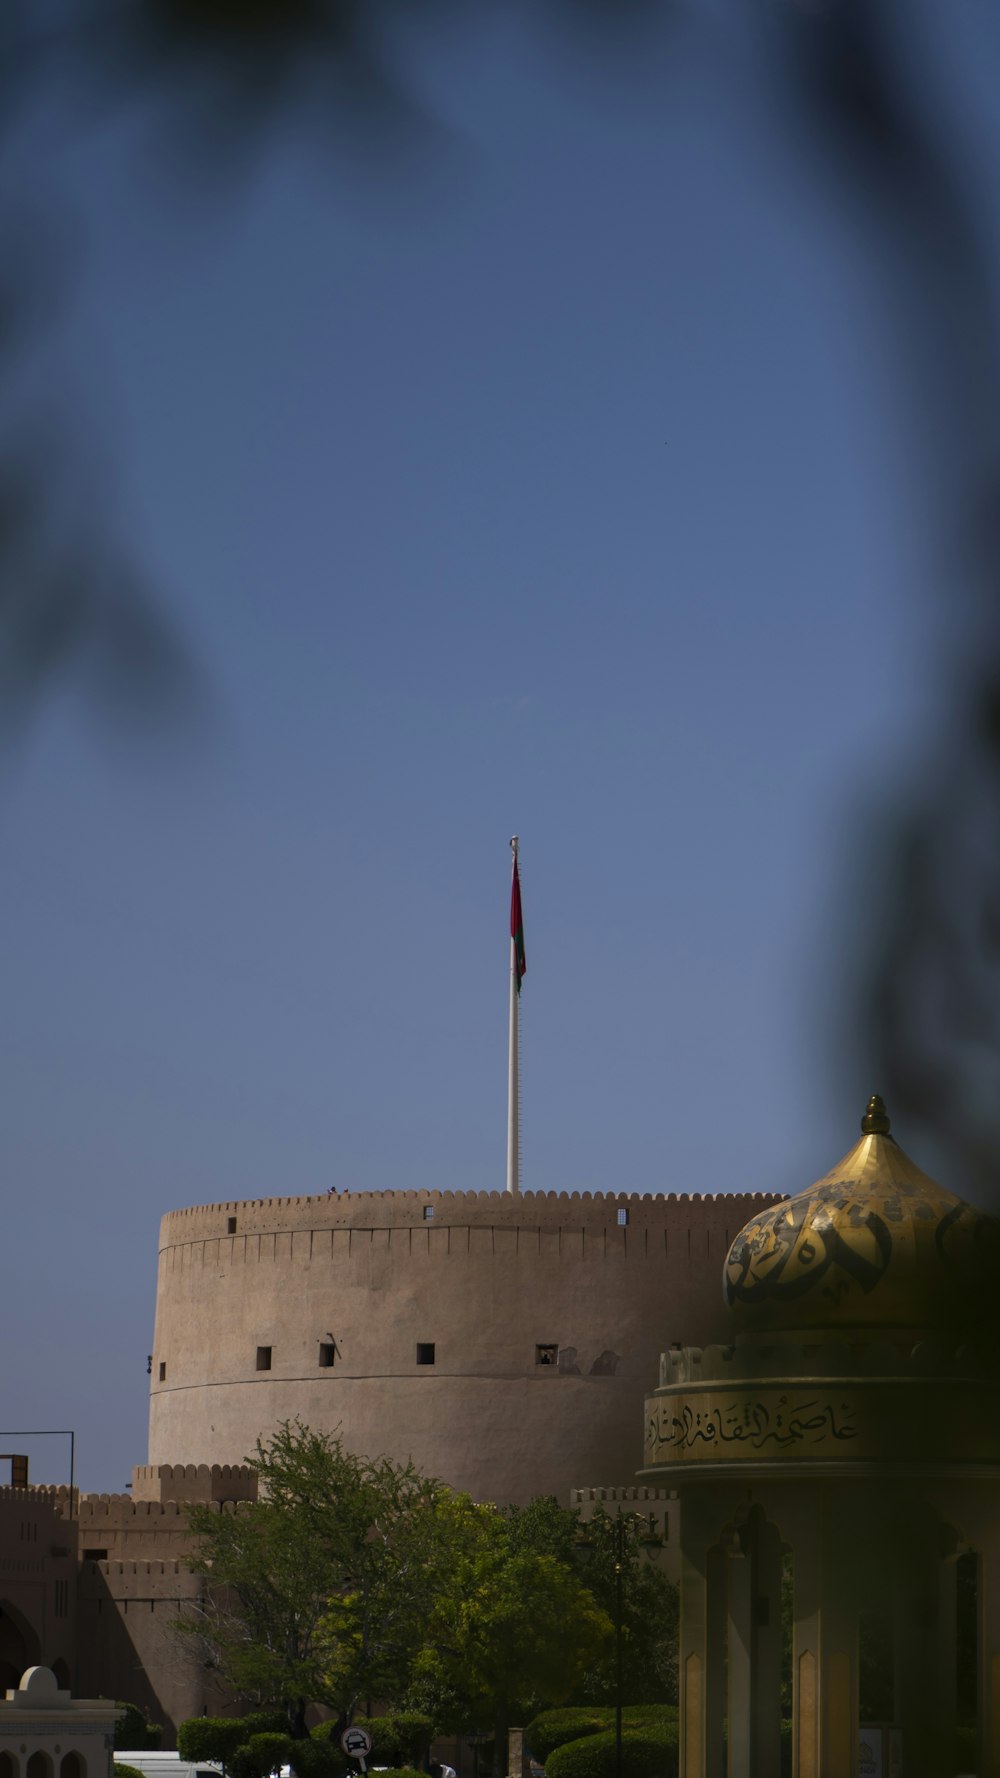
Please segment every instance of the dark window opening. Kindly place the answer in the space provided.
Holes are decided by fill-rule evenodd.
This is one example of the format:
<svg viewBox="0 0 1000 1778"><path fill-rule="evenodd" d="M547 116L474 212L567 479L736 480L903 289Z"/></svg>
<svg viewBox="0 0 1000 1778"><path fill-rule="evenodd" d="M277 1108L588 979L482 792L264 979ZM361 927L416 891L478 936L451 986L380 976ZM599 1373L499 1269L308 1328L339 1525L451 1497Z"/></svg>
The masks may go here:
<svg viewBox="0 0 1000 1778"><path fill-rule="evenodd" d="M435 1365L435 1344L428 1342L418 1342L416 1346L416 1365Z"/></svg>
<svg viewBox="0 0 1000 1778"><path fill-rule="evenodd" d="M227 1232L230 1236L237 1232L237 1219L234 1215L228 1218L227 1225Z"/></svg>
<svg viewBox="0 0 1000 1778"><path fill-rule="evenodd" d="M325 1368L329 1368L333 1366L335 1362L335 1347L334 1343L320 1343L319 1348L319 1366Z"/></svg>
<svg viewBox="0 0 1000 1778"><path fill-rule="evenodd" d="M166 1380L166 1361L161 1361L159 1365L159 1381L162 1382Z"/></svg>
<svg viewBox="0 0 1000 1778"><path fill-rule="evenodd" d="M617 1222L618 1226L627 1226L629 1221L629 1211L627 1207L619 1207L617 1211Z"/></svg>
<svg viewBox="0 0 1000 1778"><path fill-rule="evenodd" d="M272 1364L272 1348L269 1346L258 1346L256 1350L256 1369L259 1371L270 1371Z"/></svg>
<svg viewBox="0 0 1000 1778"><path fill-rule="evenodd" d="M536 1344L535 1351L535 1361L537 1365L553 1366L557 1365L559 1349L558 1344Z"/></svg>
<svg viewBox="0 0 1000 1778"><path fill-rule="evenodd" d="M83 1553L84 1559L97 1561L108 1559L108 1550L105 1548L84 1548Z"/></svg>
<svg viewBox="0 0 1000 1778"><path fill-rule="evenodd" d="M434 1216L434 1205L425 1205L423 1208L423 1220L428 1221L433 1220Z"/></svg>

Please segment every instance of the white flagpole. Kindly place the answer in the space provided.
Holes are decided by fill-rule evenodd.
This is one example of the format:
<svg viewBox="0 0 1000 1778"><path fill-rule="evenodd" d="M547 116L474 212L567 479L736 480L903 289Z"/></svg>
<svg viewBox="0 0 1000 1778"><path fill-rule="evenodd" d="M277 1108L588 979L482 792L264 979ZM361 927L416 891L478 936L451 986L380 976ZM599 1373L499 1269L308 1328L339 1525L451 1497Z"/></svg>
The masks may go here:
<svg viewBox="0 0 1000 1778"><path fill-rule="evenodd" d="M506 1191L512 1195L520 1195L519 1169L519 1108L518 1041L519 997L517 990L517 966L515 940L512 934L510 942L508 1107L507 1152L507 1174ZM518 836L513 836L510 843L513 856L512 875L517 866L518 848Z"/></svg>

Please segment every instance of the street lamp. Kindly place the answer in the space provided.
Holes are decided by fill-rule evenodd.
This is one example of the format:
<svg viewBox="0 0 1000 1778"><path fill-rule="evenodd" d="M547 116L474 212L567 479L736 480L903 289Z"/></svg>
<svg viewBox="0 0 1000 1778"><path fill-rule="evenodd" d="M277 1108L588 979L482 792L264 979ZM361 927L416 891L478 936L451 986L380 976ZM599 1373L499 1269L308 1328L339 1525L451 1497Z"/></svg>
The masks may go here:
<svg viewBox="0 0 1000 1778"><path fill-rule="evenodd" d="M623 1614L623 1582L627 1542L630 1530L639 1542L645 1545L662 1544L662 1538L657 1531L653 1514L648 1519L641 1513L618 1512L611 1521L614 1584L615 1682L615 1778L622 1778L622 1721L624 1678ZM576 1539L580 1548L595 1548L595 1542L582 1531Z"/></svg>
<svg viewBox="0 0 1000 1778"><path fill-rule="evenodd" d="M625 1549L626 1518L620 1512L614 1522L615 1627L616 1645L615 1759L615 1778L622 1778L622 1707L623 1685L623 1576Z"/></svg>

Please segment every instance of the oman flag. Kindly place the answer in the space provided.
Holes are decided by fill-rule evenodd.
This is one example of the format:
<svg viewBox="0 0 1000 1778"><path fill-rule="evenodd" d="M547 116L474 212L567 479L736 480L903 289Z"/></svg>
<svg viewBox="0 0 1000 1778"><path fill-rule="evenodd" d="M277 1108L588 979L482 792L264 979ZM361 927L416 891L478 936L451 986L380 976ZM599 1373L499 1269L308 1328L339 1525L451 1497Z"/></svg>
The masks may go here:
<svg viewBox="0 0 1000 1778"><path fill-rule="evenodd" d="M513 866L511 900L510 930L512 942L512 957L516 989L520 994L522 980L526 972L526 962L518 862L515 854Z"/></svg>

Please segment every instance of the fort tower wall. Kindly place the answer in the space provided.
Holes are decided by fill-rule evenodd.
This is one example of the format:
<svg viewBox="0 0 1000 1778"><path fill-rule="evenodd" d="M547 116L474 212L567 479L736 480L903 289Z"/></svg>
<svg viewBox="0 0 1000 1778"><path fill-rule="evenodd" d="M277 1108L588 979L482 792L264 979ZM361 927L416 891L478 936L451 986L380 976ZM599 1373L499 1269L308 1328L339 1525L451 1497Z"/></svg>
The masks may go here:
<svg viewBox="0 0 1000 1778"><path fill-rule="evenodd" d="M749 1218L777 1198L771 1195L524 1194L405 1191L231 1202L173 1212L163 1218L151 1377L149 1467L240 1464L280 1421L297 1417L314 1429L340 1430L350 1449L406 1459L480 1498L524 1502L540 1492L568 1500L571 1488L616 1486L631 1481L642 1460L643 1397L666 1345L709 1343L727 1338L720 1272L730 1241Z"/></svg>

